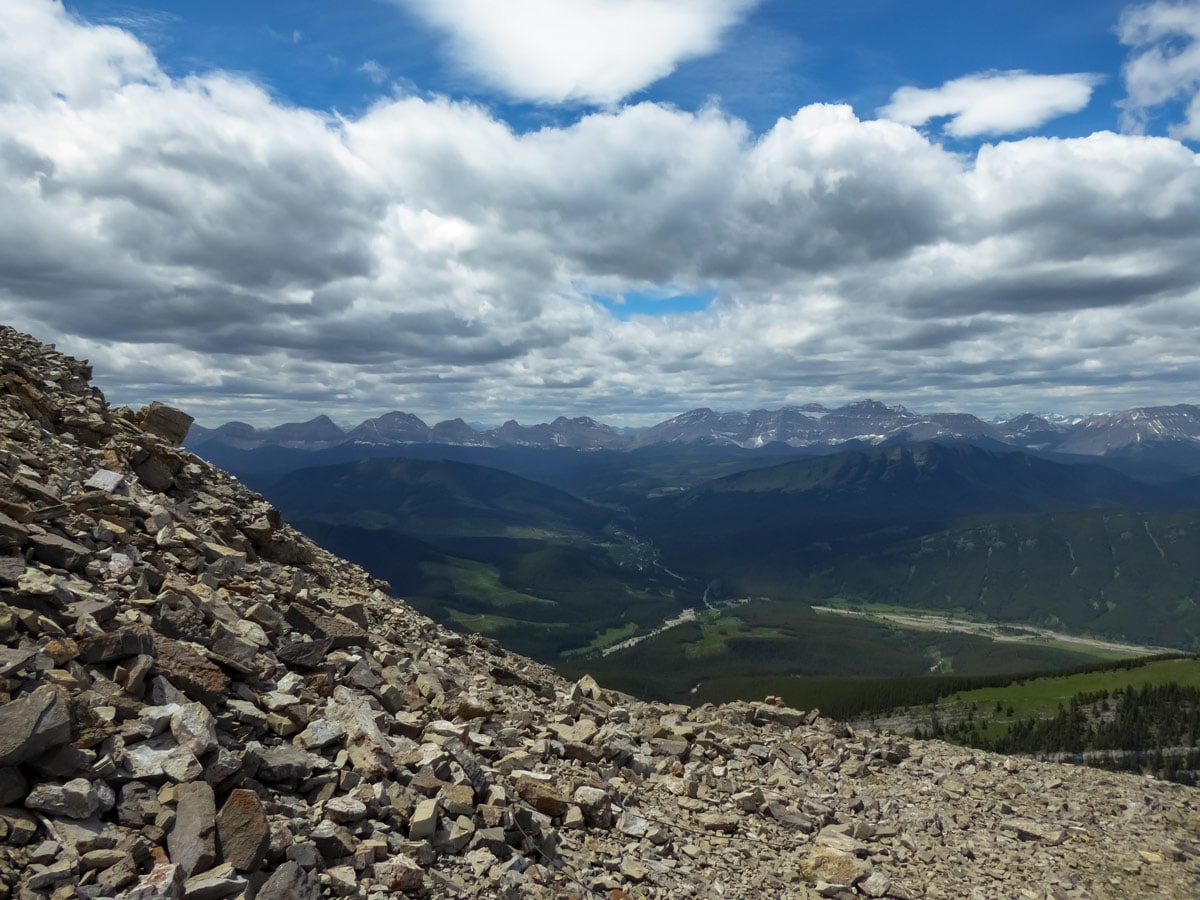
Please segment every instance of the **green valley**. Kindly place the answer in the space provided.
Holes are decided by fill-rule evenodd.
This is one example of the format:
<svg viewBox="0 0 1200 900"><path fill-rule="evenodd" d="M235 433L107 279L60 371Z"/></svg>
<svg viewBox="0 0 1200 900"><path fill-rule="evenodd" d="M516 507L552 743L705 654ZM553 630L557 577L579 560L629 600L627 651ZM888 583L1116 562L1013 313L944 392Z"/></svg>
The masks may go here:
<svg viewBox="0 0 1200 900"><path fill-rule="evenodd" d="M326 546L366 567L422 612L461 629L489 634L520 651L549 661L604 644L605 635L644 632L688 605L684 581L659 566L653 549L625 528L628 516L620 510L579 499L556 488L500 470L451 461L371 459L343 465L285 473L270 487L270 497L307 533Z"/></svg>
<svg viewBox="0 0 1200 900"><path fill-rule="evenodd" d="M776 694L800 706L857 709L864 679L996 677L1073 668L1135 654L1141 646L1187 650L1200 645L1200 508L1193 483L1149 484L1097 465L1072 465L965 444L901 443L814 455L783 446L758 450L698 444L658 445L627 452L417 445L391 453L303 469L314 456L278 448L241 456L247 477L314 539L363 565L422 611L457 628L490 634L514 649L637 694L677 700L719 700ZM858 612L853 616L814 611L813 605Z"/></svg>

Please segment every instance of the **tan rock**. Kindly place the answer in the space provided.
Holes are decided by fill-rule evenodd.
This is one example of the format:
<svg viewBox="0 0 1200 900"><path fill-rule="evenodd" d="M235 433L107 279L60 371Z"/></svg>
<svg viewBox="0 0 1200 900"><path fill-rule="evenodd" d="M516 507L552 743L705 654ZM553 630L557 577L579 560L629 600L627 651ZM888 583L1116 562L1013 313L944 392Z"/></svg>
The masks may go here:
<svg viewBox="0 0 1200 900"><path fill-rule="evenodd" d="M530 775L522 775L517 778L515 785L518 796L535 809L551 817L558 817L565 814L569 805L567 800L549 781L537 778Z"/></svg>
<svg viewBox="0 0 1200 900"><path fill-rule="evenodd" d="M406 892L412 892L420 890L423 886L424 880L424 872L416 862L406 856L396 856L382 862L376 863L374 868L375 880L388 890Z"/></svg>
<svg viewBox="0 0 1200 900"><path fill-rule="evenodd" d="M259 797L253 790L235 789L230 794L216 817L217 832L221 854L224 860L240 872L256 871L265 860L270 841L270 830L264 808Z"/></svg>
<svg viewBox="0 0 1200 900"><path fill-rule="evenodd" d="M1056 845L1065 841L1066 833L1062 828L1021 818L1008 818L1001 821L1000 826L1002 830L1013 832L1023 841L1034 841L1050 845Z"/></svg>
<svg viewBox="0 0 1200 900"><path fill-rule="evenodd" d="M801 871L815 879L839 885L852 886L868 878L872 871L871 864L851 854L827 847L816 847L803 858L800 864Z"/></svg>

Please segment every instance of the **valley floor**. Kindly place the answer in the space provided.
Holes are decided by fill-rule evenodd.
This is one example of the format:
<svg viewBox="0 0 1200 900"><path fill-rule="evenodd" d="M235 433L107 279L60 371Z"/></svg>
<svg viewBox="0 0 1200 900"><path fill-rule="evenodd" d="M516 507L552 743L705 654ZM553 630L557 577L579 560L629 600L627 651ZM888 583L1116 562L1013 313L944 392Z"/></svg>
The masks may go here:
<svg viewBox="0 0 1200 900"><path fill-rule="evenodd" d="M1041 627L973 621L941 614L909 611L894 612L815 605L813 609L816 613L850 616L882 620L902 627L920 630L972 634L1003 642L1074 646L1099 651L1098 655L1120 658L1155 655L1176 652L1169 648L1148 645L1124 643L1055 631Z"/></svg>

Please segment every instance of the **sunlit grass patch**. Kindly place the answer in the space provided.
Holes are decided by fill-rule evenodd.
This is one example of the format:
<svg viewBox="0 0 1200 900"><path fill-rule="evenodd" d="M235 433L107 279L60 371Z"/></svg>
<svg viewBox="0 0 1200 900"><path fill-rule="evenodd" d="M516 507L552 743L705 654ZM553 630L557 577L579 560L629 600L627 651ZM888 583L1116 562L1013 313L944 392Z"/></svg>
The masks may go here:
<svg viewBox="0 0 1200 900"><path fill-rule="evenodd" d="M452 584L455 592L498 608L505 608L527 604L555 606L555 601L535 596L509 587L502 582L498 568L489 564L466 560L457 559L444 563L425 563L420 567L427 576L447 578Z"/></svg>

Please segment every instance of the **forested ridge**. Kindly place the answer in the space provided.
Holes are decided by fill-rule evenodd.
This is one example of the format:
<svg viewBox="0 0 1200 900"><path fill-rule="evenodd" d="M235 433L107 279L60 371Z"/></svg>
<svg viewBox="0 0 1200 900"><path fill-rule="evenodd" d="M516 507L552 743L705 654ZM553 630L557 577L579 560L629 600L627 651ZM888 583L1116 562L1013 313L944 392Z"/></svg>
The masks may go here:
<svg viewBox="0 0 1200 900"><path fill-rule="evenodd" d="M1200 688L1172 683L1079 694L1060 705L1054 716L1014 718L1005 729L988 729L989 720L1002 720L1012 716L1012 710L999 703L989 711L969 710L967 717L947 727L940 727L935 715L929 734L978 748L1011 754L1066 754L1079 756L1081 762L1106 768L1130 769L1189 784L1198 782L1200 755L1196 739L1200 736Z"/></svg>

